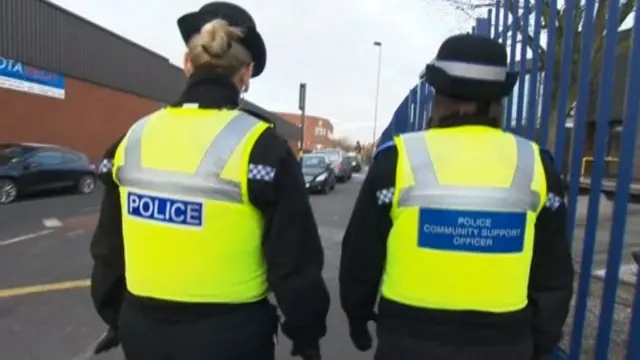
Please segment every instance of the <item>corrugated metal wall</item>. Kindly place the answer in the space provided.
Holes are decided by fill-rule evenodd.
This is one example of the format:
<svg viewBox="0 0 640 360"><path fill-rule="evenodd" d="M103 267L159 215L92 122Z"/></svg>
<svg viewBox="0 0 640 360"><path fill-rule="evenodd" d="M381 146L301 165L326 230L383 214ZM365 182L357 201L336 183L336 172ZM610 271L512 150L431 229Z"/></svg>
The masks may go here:
<svg viewBox="0 0 640 360"><path fill-rule="evenodd" d="M184 87L185 78L181 69L170 63L168 59L45 0L0 0L0 56L15 59L43 69L166 103L174 101ZM299 139L297 127L271 114L270 119L276 122L276 127L281 134L290 139Z"/></svg>
<svg viewBox="0 0 640 360"><path fill-rule="evenodd" d="M17 59L41 68L160 101L167 102L174 100L184 85L184 74L165 58L67 11L47 1L37 0L0 0L0 56Z"/></svg>

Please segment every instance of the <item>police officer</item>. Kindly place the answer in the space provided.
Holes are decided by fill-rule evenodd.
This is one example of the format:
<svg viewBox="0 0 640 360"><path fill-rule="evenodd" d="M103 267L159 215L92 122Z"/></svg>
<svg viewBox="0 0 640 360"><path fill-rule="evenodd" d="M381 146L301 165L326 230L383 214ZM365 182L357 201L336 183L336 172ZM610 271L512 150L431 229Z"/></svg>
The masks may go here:
<svg viewBox="0 0 640 360"><path fill-rule="evenodd" d="M511 93L519 75L506 70L506 48L490 38L459 34L446 40L439 49L436 59L426 67L426 80L435 90L431 128L426 131L403 134L395 138L393 147L379 153L364 182L343 240L339 280L342 306L349 320L351 337L356 347L364 352L372 346L367 323L377 319L378 344L375 359L432 360L526 360L546 358L560 339L572 295L573 267L565 229L566 211L562 186L549 154L532 142L501 130L502 99ZM380 286L381 294L377 317L373 310Z"/></svg>
<svg viewBox="0 0 640 360"><path fill-rule="evenodd" d="M267 50L252 18L242 7L226 2L212 2L178 19L178 25L188 49L184 59L184 70L189 77L187 87L175 104L144 117L135 123L121 140L107 150L102 168L105 190L99 221L91 246L94 263L92 278L92 296L98 312L110 329L95 352L105 351L121 342L126 357L131 360L184 359L274 360L274 343L278 322L277 312L267 299L269 291L273 292L284 317L282 330L293 342L292 355L308 360L320 360L319 340L325 335L329 296L321 274L324 254L296 156L269 123L237 110L241 91L247 88L251 78L259 76L265 68Z"/></svg>

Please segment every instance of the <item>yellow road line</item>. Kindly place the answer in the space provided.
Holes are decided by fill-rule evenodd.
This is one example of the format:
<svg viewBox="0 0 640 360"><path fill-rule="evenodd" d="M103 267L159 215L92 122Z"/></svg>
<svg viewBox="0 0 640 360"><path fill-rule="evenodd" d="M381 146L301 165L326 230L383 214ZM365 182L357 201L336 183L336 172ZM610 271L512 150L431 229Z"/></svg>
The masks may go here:
<svg viewBox="0 0 640 360"><path fill-rule="evenodd" d="M61 282L20 287L4 289L0 289L0 299L33 294L73 289L86 287L90 286L90 279L83 279L81 280L67 281Z"/></svg>

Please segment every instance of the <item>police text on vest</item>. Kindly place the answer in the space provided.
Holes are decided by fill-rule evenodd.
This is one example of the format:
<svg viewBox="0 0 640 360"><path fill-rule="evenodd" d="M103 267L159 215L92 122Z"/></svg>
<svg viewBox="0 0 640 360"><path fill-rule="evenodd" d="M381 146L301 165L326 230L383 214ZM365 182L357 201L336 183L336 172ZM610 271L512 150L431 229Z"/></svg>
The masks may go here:
<svg viewBox="0 0 640 360"><path fill-rule="evenodd" d="M526 212L473 211L423 208L420 212L420 226L418 240L419 247L447 251L456 251L490 253L513 253L522 252L524 247L526 224Z"/></svg>
<svg viewBox="0 0 640 360"><path fill-rule="evenodd" d="M157 196L132 192L129 192L127 196L127 215L140 219L169 224L193 227L201 227L203 224L203 203L199 202Z"/></svg>

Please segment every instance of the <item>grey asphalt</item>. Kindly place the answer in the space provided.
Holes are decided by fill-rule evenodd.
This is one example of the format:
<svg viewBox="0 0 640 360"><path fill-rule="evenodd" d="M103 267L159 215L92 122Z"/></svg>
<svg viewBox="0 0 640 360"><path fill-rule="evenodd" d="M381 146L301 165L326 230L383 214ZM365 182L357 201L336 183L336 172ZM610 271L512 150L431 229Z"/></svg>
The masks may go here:
<svg viewBox="0 0 640 360"><path fill-rule="evenodd" d="M41 220L49 218L66 219L79 215L77 214L96 212L99 207L100 197L102 192L101 187L97 187L95 192L89 195L76 195L64 193L54 193L21 199L17 202L6 206L0 206L0 240L13 238L45 229Z"/></svg>
<svg viewBox="0 0 640 360"><path fill-rule="evenodd" d="M99 208L100 190L88 196L52 196L42 199L31 199L7 206L0 207L0 360L78 360L85 359L124 360L118 350L100 357L91 357L88 351L104 329L92 307L87 288L70 289L15 296L2 296L9 288L86 279L90 270L88 246ZM329 333L322 343L325 360L361 360L373 358L371 353L358 353L348 339L348 330L338 305L337 278L340 242L362 179L360 175L347 184L339 185L330 195L312 195L311 200L320 229L326 253L325 276L332 295L332 309L328 320ZM631 299L634 293L630 284L620 284L610 359L622 359L626 345ZM602 287L601 281L594 277L591 286L584 354L590 358L596 333ZM611 204L602 199L596 248L595 268L604 267L611 223ZM631 250L640 248L640 207L631 207L628 214L626 261ZM576 255L576 265L580 264L580 253L586 215L586 198L582 198L578 205L578 216L574 250ZM49 234L5 245L1 245L6 240L46 230L42 218L56 218L62 223L61 227L53 228ZM278 359L287 360L290 344L283 337L278 348ZM566 329L571 327L571 318Z"/></svg>

